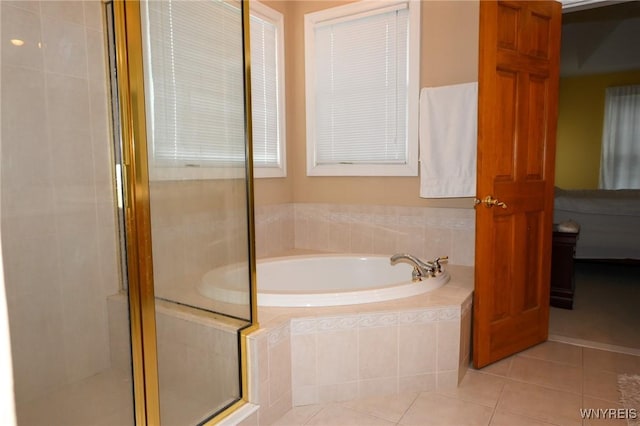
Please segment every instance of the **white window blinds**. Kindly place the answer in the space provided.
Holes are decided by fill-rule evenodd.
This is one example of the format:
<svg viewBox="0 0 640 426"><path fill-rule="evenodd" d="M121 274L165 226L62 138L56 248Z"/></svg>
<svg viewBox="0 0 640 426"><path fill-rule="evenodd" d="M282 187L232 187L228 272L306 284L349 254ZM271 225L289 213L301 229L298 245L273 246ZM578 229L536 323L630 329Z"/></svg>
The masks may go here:
<svg viewBox="0 0 640 426"><path fill-rule="evenodd" d="M173 170L168 176L175 177L184 176L178 169L186 167L244 166L245 157L243 57L241 14L238 4L219 1L145 1L145 49L147 73L146 77L149 129L152 167L169 168ZM282 39L283 23L281 14L256 2L252 2L251 23L252 109L254 164L257 168L271 168L264 176L284 176L284 128L282 82L283 47ZM162 171L153 175L166 176Z"/></svg>
<svg viewBox="0 0 640 426"><path fill-rule="evenodd" d="M307 67L312 67L312 77L313 87L307 86L307 96L313 97L312 104L308 106L308 119L311 123L307 137L313 145L313 163L310 167L351 164L356 165L403 165L409 162L409 138L410 43L410 11L408 3L404 2L376 8L326 19L312 19L313 27L307 29L307 34L313 41L310 46L313 56L307 55ZM412 143L417 143L417 137Z"/></svg>
<svg viewBox="0 0 640 426"><path fill-rule="evenodd" d="M241 15L239 9L226 3L215 1L147 1L147 55L150 66L147 80L150 109L153 165L174 167L191 166L231 165L243 162L245 157L244 128L244 96L241 24Z"/></svg>
<svg viewBox="0 0 640 426"><path fill-rule="evenodd" d="M283 40L284 24L282 14L255 1L251 1L251 56L253 156L256 177L273 177L286 175L285 169L284 86L284 44Z"/></svg>

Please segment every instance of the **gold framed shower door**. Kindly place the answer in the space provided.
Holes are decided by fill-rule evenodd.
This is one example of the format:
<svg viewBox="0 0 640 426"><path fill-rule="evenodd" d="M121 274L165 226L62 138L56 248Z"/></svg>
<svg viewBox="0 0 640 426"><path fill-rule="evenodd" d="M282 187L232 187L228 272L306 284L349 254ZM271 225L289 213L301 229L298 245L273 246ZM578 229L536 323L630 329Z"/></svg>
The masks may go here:
<svg viewBox="0 0 640 426"><path fill-rule="evenodd" d="M151 231L149 176L143 57L143 39L140 2L132 0L114 1L114 19L122 143L122 156L127 258L132 354L132 370L134 387L135 421L137 425L160 425L160 410L156 319ZM244 82L246 178L248 249L250 304L251 321L240 332L241 398L204 424L213 424L235 411L248 401L249 389L247 362L246 335L257 328L257 320L254 206L251 131L249 17L248 1L242 0L242 19L244 67Z"/></svg>

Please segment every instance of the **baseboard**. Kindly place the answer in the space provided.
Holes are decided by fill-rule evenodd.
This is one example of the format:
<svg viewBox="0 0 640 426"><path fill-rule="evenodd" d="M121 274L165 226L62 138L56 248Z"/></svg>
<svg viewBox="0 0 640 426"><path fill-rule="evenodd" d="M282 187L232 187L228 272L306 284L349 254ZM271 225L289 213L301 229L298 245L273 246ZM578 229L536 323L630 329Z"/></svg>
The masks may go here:
<svg viewBox="0 0 640 426"><path fill-rule="evenodd" d="M640 349L614 345L599 342L591 341L580 339L557 335L549 335L548 338L549 341L553 341L591 348L632 355L640 356Z"/></svg>

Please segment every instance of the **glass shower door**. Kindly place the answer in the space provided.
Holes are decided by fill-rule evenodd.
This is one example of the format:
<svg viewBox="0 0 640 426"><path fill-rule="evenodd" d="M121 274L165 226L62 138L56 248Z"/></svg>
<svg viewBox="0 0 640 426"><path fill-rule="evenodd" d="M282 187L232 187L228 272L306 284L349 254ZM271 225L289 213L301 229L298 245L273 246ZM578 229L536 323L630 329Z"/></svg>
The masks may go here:
<svg viewBox="0 0 640 426"><path fill-rule="evenodd" d="M27 1L1 1L0 5L1 23L1 167L1 216L3 257L10 328L18 425L132 425L134 418L130 355L129 313L121 261L110 115L108 82L104 38L106 32L102 1L49 2Z"/></svg>
<svg viewBox="0 0 640 426"><path fill-rule="evenodd" d="M151 319L140 318L155 335L160 420L163 425L184 425L201 423L240 400L243 396L240 332L252 324L254 309L250 295L254 257L250 236L253 231L250 151L245 86L244 3L235 1L205 0L184 1L166 0L139 2L139 27L126 35L139 31L140 47L130 47L129 58L140 52L140 62L128 64L133 73L139 73L143 83L131 88L131 97L140 107L132 114L140 129L132 160L134 171L129 173L134 206L140 207L137 219L138 250L142 250L140 273L143 293L153 292L155 316Z"/></svg>

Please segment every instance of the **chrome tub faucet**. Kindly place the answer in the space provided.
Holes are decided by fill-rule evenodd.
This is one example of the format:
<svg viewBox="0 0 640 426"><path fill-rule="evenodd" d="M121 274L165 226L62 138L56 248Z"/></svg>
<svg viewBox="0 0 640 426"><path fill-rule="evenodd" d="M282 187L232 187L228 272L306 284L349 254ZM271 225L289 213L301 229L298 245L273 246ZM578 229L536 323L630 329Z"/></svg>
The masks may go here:
<svg viewBox="0 0 640 426"><path fill-rule="evenodd" d="M441 262L448 260L448 256L439 257L431 261L423 261L410 254L404 253L399 253L391 256L390 261L393 266L398 262L404 262L413 265L412 280L415 281L420 281L425 278L434 277L443 271Z"/></svg>

